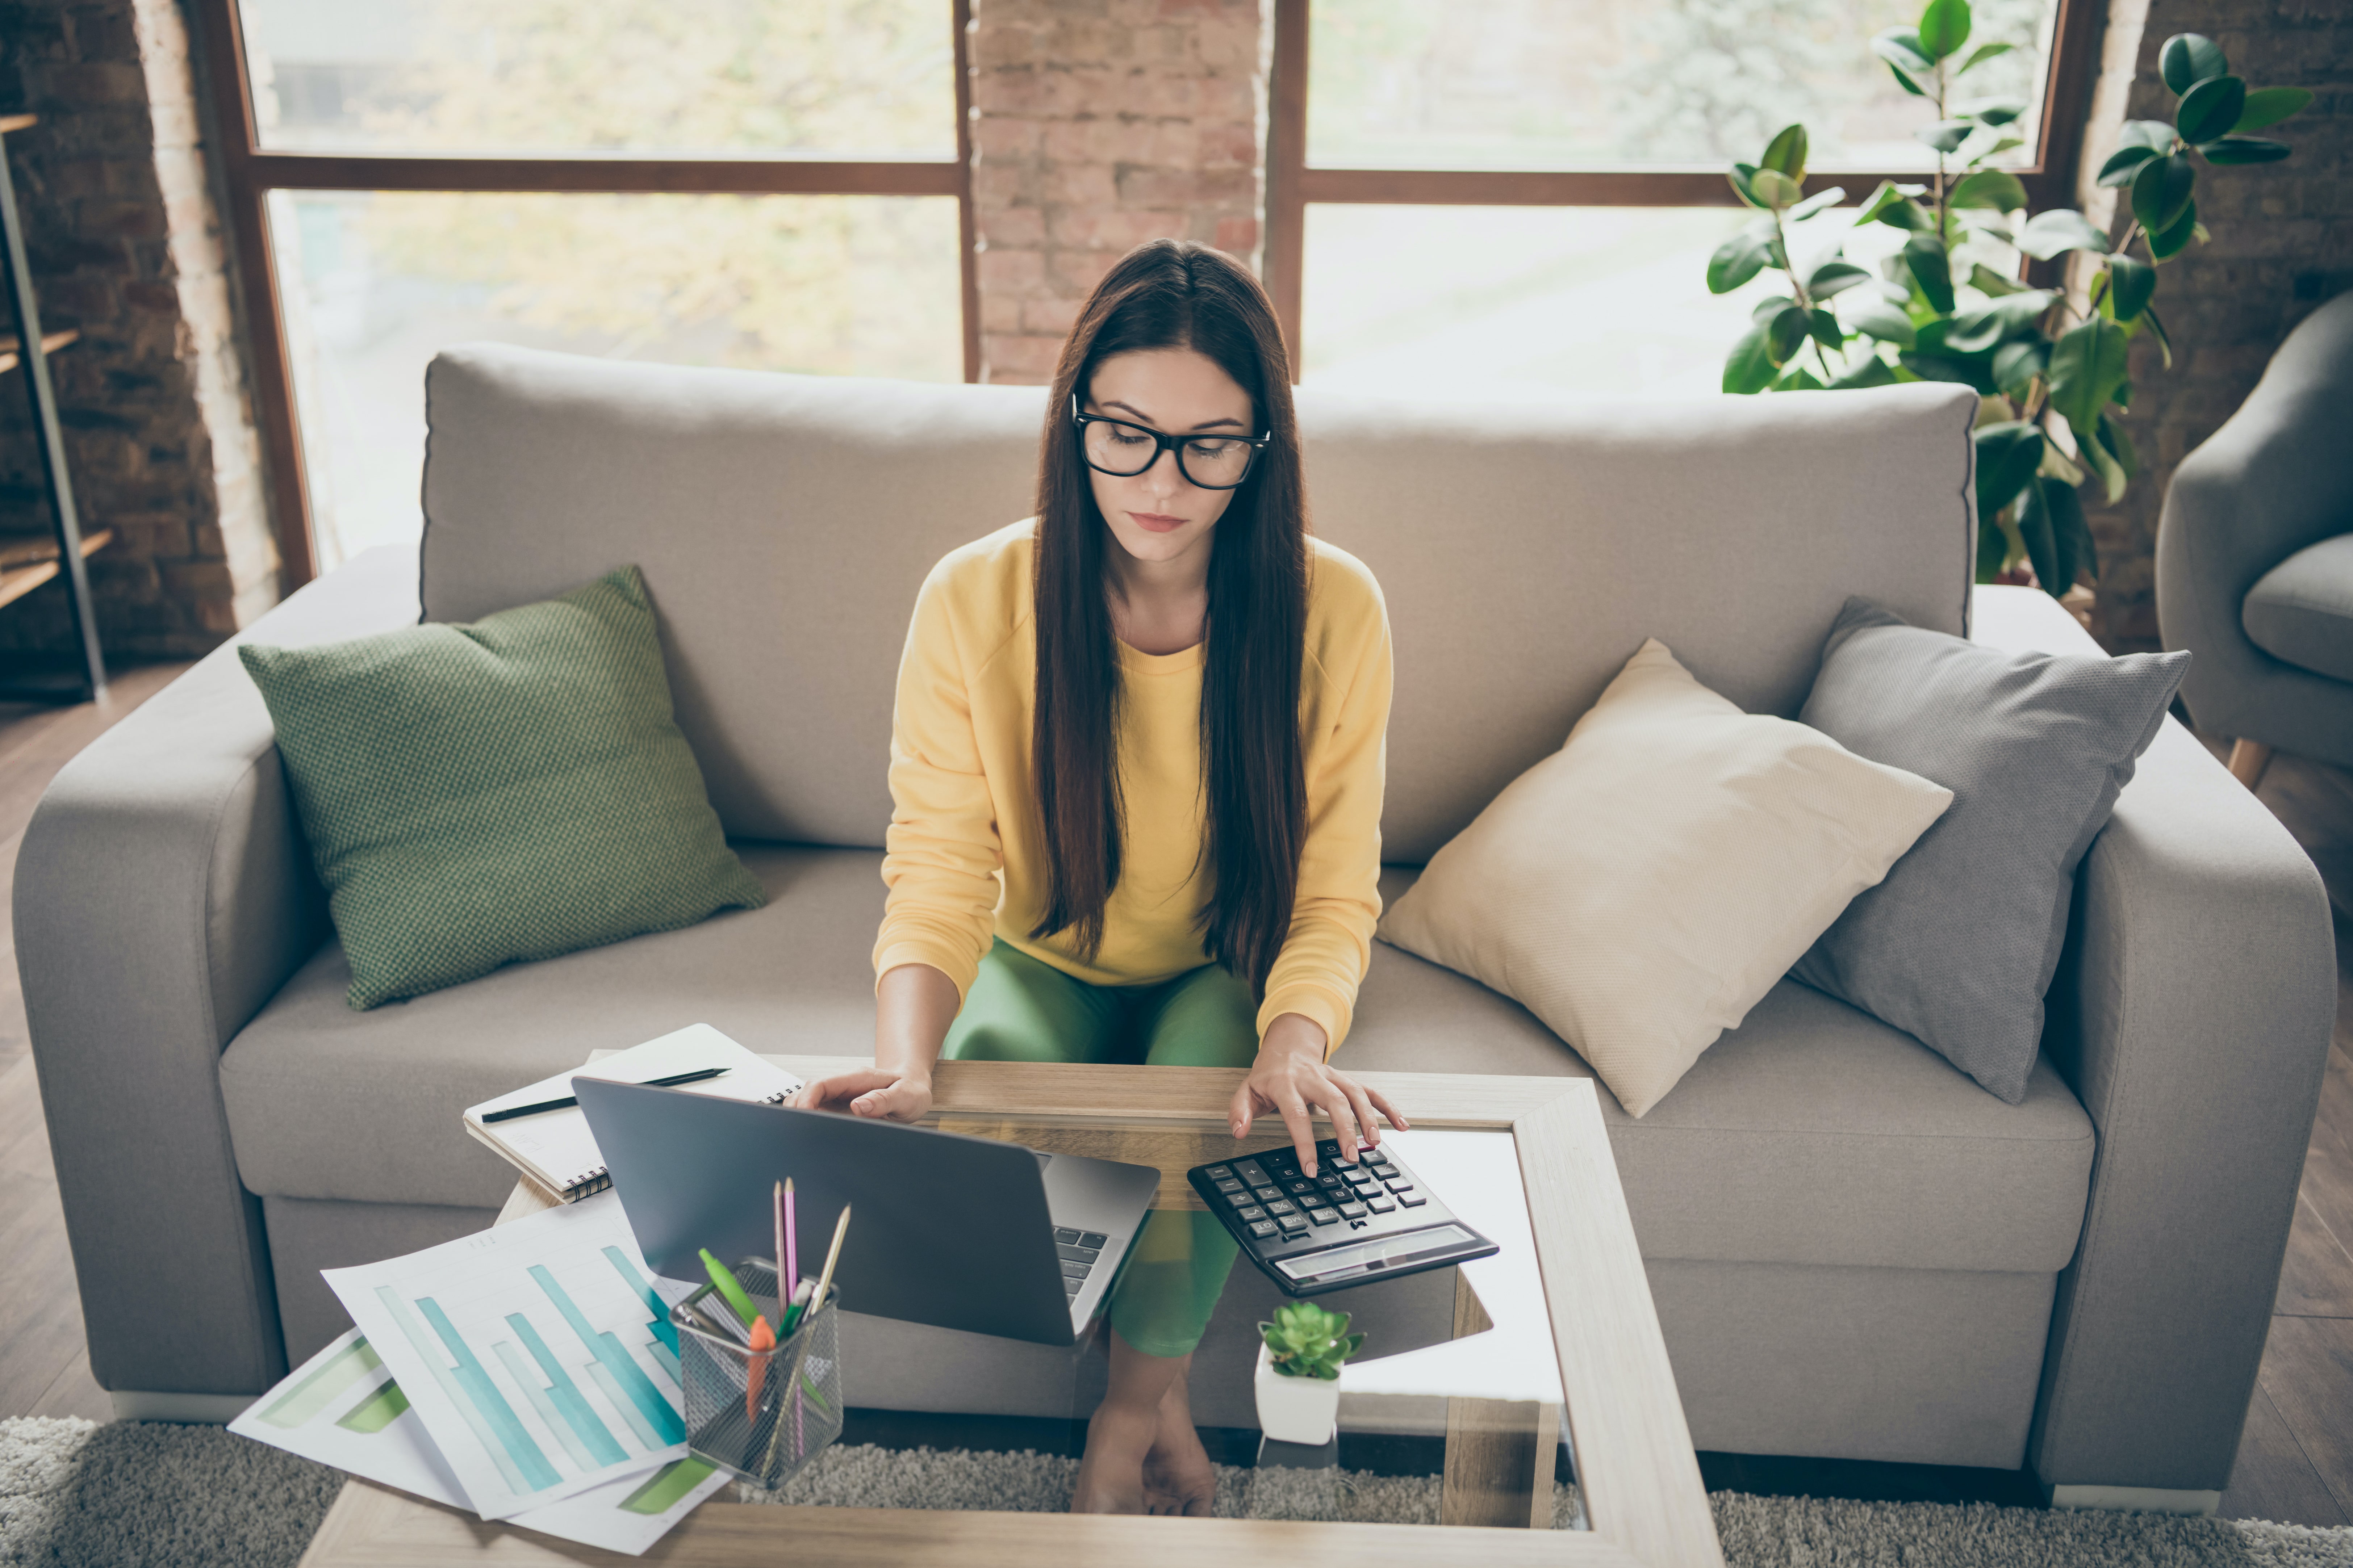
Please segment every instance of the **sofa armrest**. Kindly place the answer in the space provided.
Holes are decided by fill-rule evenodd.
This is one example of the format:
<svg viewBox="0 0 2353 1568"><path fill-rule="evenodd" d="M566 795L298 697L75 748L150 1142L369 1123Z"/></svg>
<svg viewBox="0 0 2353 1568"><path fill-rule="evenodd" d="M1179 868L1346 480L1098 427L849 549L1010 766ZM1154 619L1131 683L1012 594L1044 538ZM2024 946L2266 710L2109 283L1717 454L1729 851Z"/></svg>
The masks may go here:
<svg viewBox="0 0 2353 1568"><path fill-rule="evenodd" d="M24 835L12 893L17 960L36 1066L78 1278L93 1375L111 1391L258 1394L286 1370L259 1205L237 1177L217 1077L221 1048L330 932L325 900L297 825L265 707L230 646L216 650L79 754L51 782ZM416 621L416 551L372 551L292 596L237 639L293 644L334 641Z"/></svg>
<svg viewBox="0 0 2353 1568"><path fill-rule="evenodd" d="M2028 1462L2046 1486L2219 1493L2227 1483L2261 1358L2334 1024L2336 968L2331 915L2318 873L2283 826L2179 723L2167 720L2080 868L2066 949L2050 997L2044 1047L2093 1119L2098 1140L2085 1219L2075 1256L2060 1280ZM2058 652L2097 651L2069 616L2034 590L1978 590L1978 641Z"/></svg>

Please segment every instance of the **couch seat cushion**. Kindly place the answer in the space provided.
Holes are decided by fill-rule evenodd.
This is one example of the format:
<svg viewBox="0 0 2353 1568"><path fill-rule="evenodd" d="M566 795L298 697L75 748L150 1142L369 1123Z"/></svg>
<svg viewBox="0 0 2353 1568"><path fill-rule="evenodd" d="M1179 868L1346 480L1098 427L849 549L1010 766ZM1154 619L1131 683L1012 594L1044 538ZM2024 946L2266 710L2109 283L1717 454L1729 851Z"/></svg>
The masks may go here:
<svg viewBox="0 0 2353 1568"><path fill-rule="evenodd" d="M1599 1094L1636 1230L1646 1258L2028 1272L2053 1272L2071 1258L2084 1215L2094 1138L2090 1120L2045 1058L2035 1063L2022 1103L2008 1106L1913 1038L1828 995L1786 979L1716 1043L1641 1121L1628 1116L1605 1088ZM1334 1059L1341 1068L1591 1077L1588 1065L1517 1003L1441 967L1377 941L1350 1037ZM1382 879L1385 903L1409 887L1414 872L1392 868Z"/></svg>
<svg viewBox="0 0 2353 1568"><path fill-rule="evenodd" d="M2278 658L2338 680L2353 681L2353 531L2323 541L2291 555L2257 581L2243 601L2242 622L2250 639Z"/></svg>
<svg viewBox="0 0 2353 1568"><path fill-rule="evenodd" d="M625 1047L691 1023L707 1022L757 1052L871 1056L874 1034L871 946L883 910L879 851L737 846L743 862L766 889L768 907L722 914L700 925L500 971L465 984L360 1014L343 1001L351 974L340 946L331 940L228 1045L219 1076L241 1178L253 1192L279 1197L496 1207L513 1187L514 1171L460 1129L462 1108L583 1062L591 1050Z"/></svg>

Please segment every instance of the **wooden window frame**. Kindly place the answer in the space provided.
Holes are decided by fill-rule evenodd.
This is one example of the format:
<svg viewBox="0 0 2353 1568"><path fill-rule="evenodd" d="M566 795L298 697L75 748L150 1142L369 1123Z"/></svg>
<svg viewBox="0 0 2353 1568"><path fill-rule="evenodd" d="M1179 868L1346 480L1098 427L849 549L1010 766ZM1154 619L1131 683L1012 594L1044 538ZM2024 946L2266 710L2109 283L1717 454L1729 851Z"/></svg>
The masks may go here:
<svg viewBox="0 0 2353 1568"><path fill-rule="evenodd" d="M1298 378L1305 206L1310 203L1339 205L1634 206L1732 206L1739 204L1720 170L1681 168L1520 172L1313 167L1306 163L1310 0L1276 0L1267 172L1266 280ZM2097 61L2101 6L2096 0L2059 0L2033 164L2013 170L2027 190L2030 212L2072 205L2085 114ZM1882 179L1917 183L1922 171L1883 172L1826 167L1817 172L1869 190Z"/></svg>
<svg viewBox="0 0 2353 1568"><path fill-rule="evenodd" d="M967 383L979 379L980 344L970 166L969 0L950 0L956 145L953 160L857 161L597 154L449 155L275 152L262 149L237 0L197 0L194 7L218 141L233 258L250 347L255 411L264 447L265 479L281 558L281 590L289 593L315 578L318 568L300 423L267 212L269 194L279 190L501 193L949 195L958 199L963 376Z"/></svg>

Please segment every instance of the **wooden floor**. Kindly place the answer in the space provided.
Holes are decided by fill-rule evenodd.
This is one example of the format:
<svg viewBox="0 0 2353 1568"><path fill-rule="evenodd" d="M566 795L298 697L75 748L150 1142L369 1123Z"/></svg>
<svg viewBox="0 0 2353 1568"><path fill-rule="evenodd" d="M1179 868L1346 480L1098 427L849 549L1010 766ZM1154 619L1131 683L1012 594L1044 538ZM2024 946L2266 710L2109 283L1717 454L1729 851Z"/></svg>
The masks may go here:
<svg viewBox="0 0 2353 1568"><path fill-rule="evenodd" d="M2264 1362L2224 1510L2227 1515L2327 1525L2353 1523L2353 918L2339 914L2338 1024ZM0 1417L24 1415L108 1416L108 1401L90 1377L17 983L8 906L0 900ZM166 665L123 671L104 703L61 710L0 706L0 887L10 883L24 827L46 784L62 763L185 667ZM2031 1479L2017 1473L1750 1456L1703 1455L1703 1470L1711 1488L1910 1500L2030 1501ZM2342 910L2353 912L2353 776L2283 755L2259 793L2321 866ZM877 1420L866 1439L893 1446L941 1438L942 1433L901 1431L905 1420Z"/></svg>

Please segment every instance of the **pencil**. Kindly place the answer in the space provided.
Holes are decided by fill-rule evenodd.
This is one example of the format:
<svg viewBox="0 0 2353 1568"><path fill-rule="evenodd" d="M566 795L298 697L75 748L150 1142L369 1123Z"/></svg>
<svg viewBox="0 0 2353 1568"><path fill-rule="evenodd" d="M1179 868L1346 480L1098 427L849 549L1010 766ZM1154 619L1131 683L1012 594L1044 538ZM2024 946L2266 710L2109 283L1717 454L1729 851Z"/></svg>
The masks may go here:
<svg viewBox="0 0 2353 1568"><path fill-rule="evenodd" d="M784 1254L780 1259L786 1269L785 1277L780 1282L780 1290L787 1300L796 1290L798 1284L797 1230L797 1205L793 1181L787 1177L784 1183L783 1210L784 1215L783 1245Z"/></svg>
<svg viewBox="0 0 2353 1568"><path fill-rule="evenodd" d="M849 1224L851 1206L846 1204L839 1215L825 1263L807 1308L800 1317L805 1320L823 1307ZM784 1422L778 1419L757 1473L764 1484L774 1485L769 1479L775 1469L783 1437ZM787 1384L797 1394L810 1339L803 1336L786 1373ZM795 1459L800 1458L801 1437L797 1432Z"/></svg>

